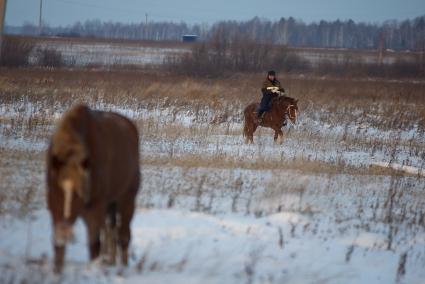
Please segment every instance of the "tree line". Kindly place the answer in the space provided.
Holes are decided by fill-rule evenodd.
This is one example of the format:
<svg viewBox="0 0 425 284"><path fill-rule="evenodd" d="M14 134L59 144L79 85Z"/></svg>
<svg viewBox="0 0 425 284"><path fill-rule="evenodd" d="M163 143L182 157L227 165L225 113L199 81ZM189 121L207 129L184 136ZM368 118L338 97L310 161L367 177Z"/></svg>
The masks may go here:
<svg viewBox="0 0 425 284"><path fill-rule="evenodd" d="M199 36L200 40L207 41L219 33L231 39L237 34L260 43L264 42L295 47L340 48L371 49L381 48L399 50L425 50L425 15L414 19L399 21L393 20L380 23L357 23L352 20L343 21L339 20L308 23L289 17L274 21L267 20L256 17L248 21L221 21L210 26L205 24L189 25L183 22L179 23L167 22L146 22L128 24L112 22L102 22L98 20L88 20L83 23L79 22L67 27L53 27L45 25L42 30L42 34L47 35L63 36L86 37L115 38L145 40L167 40L172 41L181 40L181 36L185 34L194 34ZM28 23L19 28L7 27L6 32L30 35L36 35L40 32L37 26Z"/></svg>

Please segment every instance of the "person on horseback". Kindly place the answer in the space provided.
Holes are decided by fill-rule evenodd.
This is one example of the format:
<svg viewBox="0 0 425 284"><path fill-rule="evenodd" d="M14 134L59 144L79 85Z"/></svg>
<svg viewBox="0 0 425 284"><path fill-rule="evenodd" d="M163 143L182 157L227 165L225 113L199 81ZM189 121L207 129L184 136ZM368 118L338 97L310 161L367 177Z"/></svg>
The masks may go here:
<svg viewBox="0 0 425 284"><path fill-rule="evenodd" d="M276 78L276 72L274 71L268 71L267 77L265 81L264 81L261 89L262 95L262 97L259 109L257 111L257 118L260 124L262 120L264 113L270 109L271 105L271 100L275 97L277 97L280 93L284 93L285 91L278 80Z"/></svg>

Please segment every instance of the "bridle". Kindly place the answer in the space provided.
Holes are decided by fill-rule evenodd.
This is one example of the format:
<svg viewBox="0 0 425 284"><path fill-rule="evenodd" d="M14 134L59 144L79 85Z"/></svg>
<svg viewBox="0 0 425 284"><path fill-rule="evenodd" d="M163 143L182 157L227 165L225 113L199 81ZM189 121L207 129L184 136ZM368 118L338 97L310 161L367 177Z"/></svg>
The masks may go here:
<svg viewBox="0 0 425 284"><path fill-rule="evenodd" d="M297 107L293 104L289 104L286 110L286 114L287 114L291 122L296 119L297 115L297 112L295 108L294 113L293 115L291 111L291 109Z"/></svg>
<svg viewBox="0 0 425 284"><path fill-rule="evenodd" d="M289 103L289 104L286 109L284 115L287 115L289 119L291 124L295 127L296 127L295 123L292 122L292 120L295 120L296 122L297 114L297 109L296 100L294 105L294 103ZM285 95L282 93L281 92L278 98L285 98ZM293 113L292 111L293 109Z"/></svg>

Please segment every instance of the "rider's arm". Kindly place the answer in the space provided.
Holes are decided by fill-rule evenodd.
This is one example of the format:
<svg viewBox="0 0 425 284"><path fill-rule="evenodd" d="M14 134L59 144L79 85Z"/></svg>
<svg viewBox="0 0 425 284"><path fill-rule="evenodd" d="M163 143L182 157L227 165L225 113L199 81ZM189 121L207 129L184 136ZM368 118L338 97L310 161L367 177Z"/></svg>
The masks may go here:
<svg viewBox="0 0 425 284"><path fill-rule="evenodd" d="M271 84L270 84L266 81L264 82L263 83L261 90L263 95L267 94L268 95L272 94L272 90L269 88L272 87Z"/></svg>
<svg viewBox="0 0 425 284"><path fill-rule="evenodd" d="M278 81L279 92L283 92L284 94L285 90L281 85L280 81Z"/></svg>

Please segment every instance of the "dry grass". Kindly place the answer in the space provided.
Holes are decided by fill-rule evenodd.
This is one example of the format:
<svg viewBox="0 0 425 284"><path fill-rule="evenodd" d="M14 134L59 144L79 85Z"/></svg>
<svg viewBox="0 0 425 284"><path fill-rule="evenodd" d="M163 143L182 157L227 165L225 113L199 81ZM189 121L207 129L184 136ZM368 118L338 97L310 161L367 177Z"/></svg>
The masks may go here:
<svg viewBox="0 0 425 284"><path fill-rule="evenodd" d="M402 172L389 168L375 166L367 167L358 167L347 165L340 165L317 160L293 159L287 159L283 158L280 162L267 159L258 159L251 161L230 157L227 155L208 157L203 158L198 155L181 155L177 157L143 157L141 161L142 165L176 167L189 168L203 168L232 169L239 168L251 170L291 170L306 174L314 175L333 174L341 174L373 176L409 176L416 177L417 175Z"/></svg>
<svg viewBox="0 0 425 284"><path fill-rule="evenodd" d="M5 112L13 111L17 114L12 117L1 117L0 133L5 137L23 137L33 141L46 142L55 123L54 112L60 113L76 102L84 102L95 106L100 102L134 110L170 110L167 115L175 116L181 113L191 113L196 123L189 126L171 122L160 122L159 118L135 118L142 135L142 141L171 141L170 146L165 146L160 155L155 152L143 156L142 163L149 166L165 166L185 168L199 168L265 170L289 170L311 175L335 175L344 174L356 176L400 176L393 170L348 165L338 157L325 161L298 152L293 155L285 155L279 150L275 158L259 155L253 160L223 152L219 144L215 151L206 156L198 153L174 153L174 141L196 141L199 148L205 147L214 140L214 136L232 136L237 139L241 134L240 129L234 126L242 121L241 111L246 104L259 99L259 87L265 74L237 75L223 79L197 79L154 72L121 70L109 71L92 70L0 69L0 101ZM301 116L308 118L307 122L329 125L330 129L337 126L346 128L340 136L328 137L307 127L299 131L291 131L285 134L288 138L306 145L316 152L322 152L337 147L342 151L361 150L366 152L387 151L390 156L408 148L411 157L425 157L424 146L421 139L404 140L397 136L400 131L416 130L417 137L423 137L425 126L425 82L394 81L343 78L307 77L282 73L280 78L290 95L300 99ZM350 128L359 126L397 133L395 136L383 137L371 136L366 132L353 132ZM261 141L255 147L260 153L265 146ZM31 114L25 113L25 109L30 103L33 107ZM14 176L4 168L1 176ZM260 129L259 134L270 135L269 131ZM42 163L41 156L35 159ZM15 160L9 156L8 161ZM213 113L213 118L207 115Z"/></svg>
<svg viewBox="0 0 425 284"><path fill-rule="evenodd" d="M261 82L264 78L264 74L253 74L249 75L237 74L225 79L193 79L187 77L154 72L134 71L64 70L30 69L0 69L0 90L2 94L2 102L20 98L25 95L30 99L43 99L68 102L76 97L81 99L94 100L101 98L113 103L134 100L153 103L168 97L168 103L192 103L200 102L204 105L217 106L236 102L244 104L259 99ZM423 116L425 101L423 95L425 91L425 82L358 79L346 78L318 77L309 77L286 74L282 74L278 77L291 95L299 99L302 111L322 109L329 111L329 118L341 111L345 111L354 116L353 110L359 109L368 115L383 114L392 117L398 114L393 106L399 106L402 110L407 119Z"/></svg>
<svg viewBox="0 0 425 284"><path fill-rule="evenodd" d="M1 157L0 162L0 214L9 213L20 216L24 216L33 210L41 208L44 204L44 157L44 153L36 151L13 150L0 148L0 153Z"/></svg>
<svg viewBox="0 0 425 284"><path fill-rule="evenodd" d="M259 100L259 86L263 78L263 74L249 75L236 74L232 77L224 79L196 79L160 73L135 71L63 70L29 69L0 69L0 83L1 103L20 113L19 106L28 102L36 105L30 117L20 116L9 118L1 117L3 134L37 133L40 138L48 135L53 121L51 111L67 109L73 103L82 102L94 105L99 102L125 107L137 110L142 108L151 110L170 108L173 116L183 112L191 112L197 121L211 122L211 124L187 127L153 121L137 121L145 135L155 134L158 129L169 138L195 135L204 136L213 134L240 135L241 131L230 127L232 122L242 122L242 108L250 102ZM313 131L294 131L289 134L292 138L317 144L336 143L344 143L347 149L353 146L358 146L376 151L384 148L395 149L408 147L414 156L424 155L423 143L413 139L408 141L393 137L373 137L366 133L353 133L348 130L354 126L366 129L370 128L392 132L415 130L418 137L423 137L425 130L425 82L403 81L368 80L315 77L306 77L287 74L282 74L280 78L290 95L298 99L302 117L308 117L321 124L332 128L339 125L346 129L341 137L327 137ZM214 117L204 117L207 111L214 112ZM219 129L213 125L221 125Z"/></svg>
<svg viewBox="0 0 425 284"><path fill-rule="evenodd" d="M136 115L134 119L141 133L142 151L141 159L143 180L138 197L138 206L145 208L175 208L215 214L233 212L258 216L289 210L307 216L312 222L304 226L294 224L290 235L285 235L285 240L303 234L329 239L339 235L355 235L365 232L376 233L387 237L387 249L400 254L397 277L402 280L412 261L416 261L411 251L416 248L405 238L413 239L421 237L425 226L423 179L401 173L391 169L350 164L342 157L344 152L361 152L372 157L377 152L393 159L401 152L407 153L405 164L409 165L409 159L425 159L425 82L376 80L344 78L306 77L282 73L280 78L290 95L298 98L302 119L305 125L296 130L285 131L284 147L274 146L270 140L260 138L271 136L270 130L260 129L253 147L243 145L240 126L242 109L248 103L259 99L259 88L264 74L241 75L237 74L225 79L195 79L161 73L123 70L107 71L92 70L0 69L0 137L8 141L24 138L30 149L36 141L45 144L60 114L75 102L84 102L101 108L118 107L153 116ZM0 215L11 214L23 216L44 206L44 147L35 150L0 148ZM347 247L346 262L352 262L363 249L355 244ZM247 276L255 274L255 255L246 262L245 271ZM335 157L324 159L316 155L334 149L338 151ZM320 226L324 222L333 222L332 230L323 232ZM283 232L277 231L279 246L284 247ZM138 270L146 270L145 257L141 257ZM179 115L188 117L192 120L185 124L178 120ZM408 139L401 136L410 130L415 135ZM419 258L423 259L423 252L417 252Z"/></svg>
<svg viewBox="0 0 425 284"><path fill-rule="evenodd" d="M38 44L47 44L64 43L68 44L71 42L77 44L85 44L89 45L98 44L113 44L123 46L128 46L134 45L147 47L168 48L186 48L193 44L180 41L165 41L143 40L122 39L106 38L82 37L74 37L70 38L64 37L49 37L29 36L11 35L7 35L7 38L24 40L25 41L32 41Z"/></svg>

